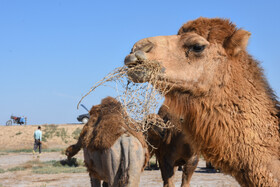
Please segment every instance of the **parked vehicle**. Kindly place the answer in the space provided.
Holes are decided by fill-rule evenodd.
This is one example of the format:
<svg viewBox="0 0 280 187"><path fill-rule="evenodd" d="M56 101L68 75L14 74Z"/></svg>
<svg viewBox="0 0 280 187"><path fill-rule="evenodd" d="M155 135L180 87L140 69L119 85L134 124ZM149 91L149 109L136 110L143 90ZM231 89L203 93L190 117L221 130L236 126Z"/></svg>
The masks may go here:
<svg viewBox="0 0 280 187"><path fill-rule="evenodd" d="M81 106L89 113L79 115L77 118L78 121L84 123L82 124L86 124L89 120L89 115L90 117L89 112L89 111L82 103Z"/></svg>
<svg viewBox="0 0 280 187"><path fill-rule="evenodd" d="M214 168L211 163L212 162L206 162L206 168L209 169L214 169Z"/></svg>
<svg viewBox="0 0 280 187"><path fill-rule="evenodd" d="M19 124L20 125L25 124L26 125L27 118L25 117L19 117L11 115L10 120L9 119L6 123L6 126L10 126L14 123L15 124Z"/></svg>

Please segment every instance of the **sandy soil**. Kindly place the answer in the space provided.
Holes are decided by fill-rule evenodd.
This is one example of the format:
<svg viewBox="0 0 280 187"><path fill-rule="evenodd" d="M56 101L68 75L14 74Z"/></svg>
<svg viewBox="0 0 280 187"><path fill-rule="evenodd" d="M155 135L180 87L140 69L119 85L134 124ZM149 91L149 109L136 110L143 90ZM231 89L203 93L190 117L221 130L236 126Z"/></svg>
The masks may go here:
<svg viewBox="0 0 280 187"><path fill-rule="evenodd" d="M6 153L5 150L31 148L33 145L33 133L37 126L12 126L10 127L0 126L0 169L6 170L10 168L19 166L35 159L39 159L40 161L59 160L67 158L59 152L45 152L38 158L33 156L32 153ZM72 173L50 174L34 174L30 169L23 171L7 172L0 174L0 187L5 186L21 187L24 186L68 186L78 187L90 186L89 178L87 173ZM205 160L200 160L199 164L191 180L191 187L239 187L238 183L232 177L220 173L216 173L211 170L205 169ZM44 143L44 148L65 148L69 145L77 141L70 135L78 128L82 128L82 125L59 125L58 128L64 128L68 134L67 142L59 137L54 137L45 142ZM159 170L152 170L154 171L145 170L141 176L140 187L158 187L162 186L162 182L160 172ZM181 185L181 171L177 171L174 179L176 187ZM82 150L76 157L83 160ZM42 129L47 128L43 124Z"/></svg>
<svg viewBox="0 0 280 187"><path fill-rule="evenodd" d="M51 174L33 174L30 169L25 171L7 172L0 174L0 186L40 186L71 186L76 187L81 186L90 186L89 178L87 173L73 173ZM227 186L235 187L239 186L235 180L231 177L220 173L216 173L211 170L207 170L205 167L205 160L200 160L199 165L194 174L191 181L191 187L229 187ZM9 168L15 167L25 163L28 161L39 159L40 161L57 160L61 160L67 158L59 152L53 152L51 153L43 153L39 158L35 157L35 159L31 153L11 153L3 155L0 155L0 168L7 170ZM162 186L162 182L160 172L159 170L152 170L154 171L145 170L141 176L140 186L149 187L158 187ZM179 187L181 183L181 171L177 171L174 181L175 181L175 185ZM81 151L76 158L82 159L83 156Z"/></svg>
<svg viewBox="0 0 280 187"><path fill-rule="evenodd" d="M0 151L3 150L29 149L33 147L34 140L33 138L33 134L36 129L37 129L38 125L24 125L22 126L17 125L13 126L0 126ZM75 143L76 141L73 137L72 133L77 129L82 129L83 125L81 124L69 124L71 125L65 124L57 125L47 124L43 124L45 125L40 125L42 129L43 134L43 138L45 134L46 136L46 131L49 131L50 127L54 127L56 128L56 132L60 132L60 130L64 130L66 132L65 137L58 136L57 137L55 132L52 137L47 138L47 141L43 141L43 148L64 148L71 144Z"/></svg>

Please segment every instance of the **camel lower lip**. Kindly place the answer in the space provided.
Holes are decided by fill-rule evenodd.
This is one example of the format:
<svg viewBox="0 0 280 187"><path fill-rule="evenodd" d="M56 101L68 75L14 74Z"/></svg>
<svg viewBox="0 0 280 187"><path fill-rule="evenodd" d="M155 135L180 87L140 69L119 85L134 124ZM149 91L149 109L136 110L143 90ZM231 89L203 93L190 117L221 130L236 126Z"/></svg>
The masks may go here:
<svg viewBox="0 0 280 187"><path fill-rule="evenodd" d="M160 67L160 63L155 61L138 61L134 62L128 63L126 65L128 68L127 74L129 79L134 82L139 83L149 82L152 77L161 72L164 71L162 67Z"/></svg>
<svg viewBox="0 0 280 187"><path fill-rule="evenodd" d="M144 70L142 69L141 71L140 69L138 70L128 71L127 74L129 79L136 83L143 83L148 81L149 79L147 75L148 73Z"/></svg>

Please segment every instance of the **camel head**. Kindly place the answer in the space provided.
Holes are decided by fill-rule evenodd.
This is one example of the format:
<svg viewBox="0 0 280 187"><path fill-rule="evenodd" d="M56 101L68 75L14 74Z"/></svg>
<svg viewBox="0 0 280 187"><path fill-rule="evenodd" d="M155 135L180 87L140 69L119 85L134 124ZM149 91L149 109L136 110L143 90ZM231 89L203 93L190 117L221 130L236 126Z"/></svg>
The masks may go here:
<svg viewBox="0 0 280 187"><path fill-rule="evenodd" d="M246 49L250 33L241 29L237 29L229 20L214 18L216 19L199 18L183 25L179 30L177 35L161 36L146 38L139 41L134 45L129 55L125 59L125 65L134 71L128 72L129 78L135 82L149 82L153 66L149 66L142 68L134 68L148 64L158 64L161 68L157 75L157 85L154 85L160 90L162 86L169 87L171 91L178 91L191 94L195 96L199 96L207 94L224 86L228 79L228 75L231 65Z"/></svg>

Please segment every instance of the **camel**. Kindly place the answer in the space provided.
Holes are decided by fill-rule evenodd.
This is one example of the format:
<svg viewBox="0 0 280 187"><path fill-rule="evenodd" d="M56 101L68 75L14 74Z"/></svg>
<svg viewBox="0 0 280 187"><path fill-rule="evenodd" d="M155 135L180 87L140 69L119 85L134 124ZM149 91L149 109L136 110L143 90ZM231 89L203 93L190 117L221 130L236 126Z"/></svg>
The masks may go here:
<svg viewBox="0 0 280 187"><path fill-rule="evenodd" d="M222 172L233 176L241 186L261 186L280 187L280 165L279 104L273 91L269 85L258 62L245 50L251 33L238 27L227 19L213 18L211 19L201 17L195 20L187 22L181 27L176 35L151 37L143 39L135 43L130 54L125 58L124 63L133 71L134 67L148 65L135 73L128 73L129 77L133 82L148 82L151 78L149 73L153 71L149 63L158 63L162 69L156 76L158 80L153 86L165 95L164 104L168 106L171 112L182 120L182 129L197 151L201 151L205 159L211 162L215 168L220 168ZM168 88L169 92L162 92L163 88Z"/></svg>
<svg viewBox="0 0 280 187"><path fill-rule="evenodd" d="M122 186L134 187L139 186L141 172L143 171L149 158L148 147L142 133L138 133L130 129L125 122L126 115L123 110L121 103L112 97L108 97L103 99L100 105L96 105L91 108L89 121L83 128L77 143L68 147L65 152L68 158L69 159L79 152L81 148L83 148L84 156L84 161L90 176L91 186L96 187L101 186L101 181L103 181L103 186L117 187Z"/></svg>
<svg viewBox="0 0 280 187"><path fill-rule="evenodd" d="M193 152L191 145L187 141L184 134L181 130L180 125L180 120L171 115L166 106L162 105L159 110L158 115L148 115L152 118L156 118L156 120L151 120L151 127L148 131L147 139L151 146L149 146L150 151L151 155L155 154L159 164L163 181L163 187L175 187L173 182L173 178L178 167L179 166L183 166L182 179L181 187L189 187L191 178L193 173L197 166L199 158L198 154ZM172 122L170 123L176 127L165 129L161 128L157 125L157 121Z"/></svg>

